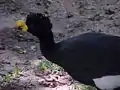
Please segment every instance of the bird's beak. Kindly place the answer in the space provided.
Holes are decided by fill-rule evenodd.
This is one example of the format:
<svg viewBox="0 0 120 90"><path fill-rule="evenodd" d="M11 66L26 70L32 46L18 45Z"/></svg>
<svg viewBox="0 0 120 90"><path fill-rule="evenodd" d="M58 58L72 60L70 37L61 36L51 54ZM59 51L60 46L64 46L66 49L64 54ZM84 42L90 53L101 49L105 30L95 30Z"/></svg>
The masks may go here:
<svg viewBox="0 0 120 90"><path fill-rule="evenodd" d="M16 27L20 30L25 31L23 32L27 32L28 28L28 27L23 20L20 20L16 21Z"/></svg>

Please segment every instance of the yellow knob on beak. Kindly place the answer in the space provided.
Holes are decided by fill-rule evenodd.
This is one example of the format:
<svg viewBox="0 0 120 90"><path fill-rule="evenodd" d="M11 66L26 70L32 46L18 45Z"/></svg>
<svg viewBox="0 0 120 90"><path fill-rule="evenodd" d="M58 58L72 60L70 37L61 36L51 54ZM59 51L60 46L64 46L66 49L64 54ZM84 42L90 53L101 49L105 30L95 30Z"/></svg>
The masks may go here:
<svg viewBox="0 0 120 90"><path fill-rule="evenodd" d="M26 32L28 29L28 28L24 21L23 20L20 20L16 21L16 26L22 30L22 31Z"/></svg>

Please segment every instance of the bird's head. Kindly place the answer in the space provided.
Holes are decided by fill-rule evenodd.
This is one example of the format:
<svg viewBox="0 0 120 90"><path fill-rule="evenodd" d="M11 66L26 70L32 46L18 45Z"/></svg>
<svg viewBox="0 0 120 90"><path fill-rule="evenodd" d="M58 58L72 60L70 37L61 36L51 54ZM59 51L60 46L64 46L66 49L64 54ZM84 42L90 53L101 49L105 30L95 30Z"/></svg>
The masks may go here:
<svg viewBox="0 0 120 90"><path fill-rule="evenodd" d="M49 19L50 18L40 13L31 13L27 15L26 22L25 22L21 20L16 21L16 26L22 30L23 31L27 31L36 36L42 36L46 34L46 33L51 31L52 25Z"/></svg>

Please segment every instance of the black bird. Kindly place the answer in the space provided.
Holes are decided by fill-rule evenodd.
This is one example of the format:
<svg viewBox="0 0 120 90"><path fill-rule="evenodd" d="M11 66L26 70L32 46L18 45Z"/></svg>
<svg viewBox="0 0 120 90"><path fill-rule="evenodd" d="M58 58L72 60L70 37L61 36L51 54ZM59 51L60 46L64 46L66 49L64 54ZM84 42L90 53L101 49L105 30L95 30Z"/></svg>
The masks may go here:
<svg viewBox="0 0 120 90"><path fill-rule="evenodd" d="M40 46L42 54L49 60L61 66L76 80L84 84L94 86L100 89L101 90L120 90L120 44L120 37L116 36L109 35L104 33L99 33L91 32L82 34L57 43L55 43L52 31L52 24L49 18L49 17L46 16L40 13L31 13L27 16L26 23L27 27L28 25L28 30L26 30L35 36L40 40Z"/></svg>

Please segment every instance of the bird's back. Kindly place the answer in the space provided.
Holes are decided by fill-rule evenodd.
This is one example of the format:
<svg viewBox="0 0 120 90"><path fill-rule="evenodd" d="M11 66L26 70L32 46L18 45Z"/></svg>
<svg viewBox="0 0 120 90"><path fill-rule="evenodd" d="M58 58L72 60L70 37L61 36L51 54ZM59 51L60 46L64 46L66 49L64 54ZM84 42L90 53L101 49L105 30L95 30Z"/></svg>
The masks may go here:
<svg viewBox="0 0 120 90"><path fill-rule="evenodd" d="M106 35L107 34L93 33L88 33L78 36L74 37L70 39L63 41L57 44L60 44L60 48L58 54L59 54L57 58L59 60L58 64L64 67L64 69L68 71L68 72L74 76L85 77L87 78L88 76L92 78L96 77L100 77L104 75L113 75L120 74L120 54L120 38L116 36Z"/></svg>

